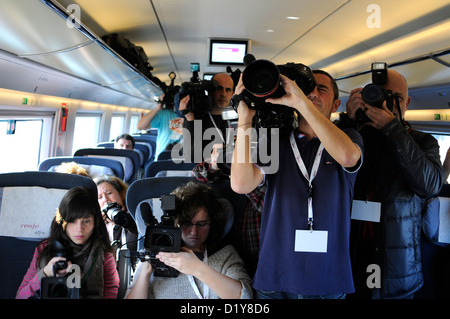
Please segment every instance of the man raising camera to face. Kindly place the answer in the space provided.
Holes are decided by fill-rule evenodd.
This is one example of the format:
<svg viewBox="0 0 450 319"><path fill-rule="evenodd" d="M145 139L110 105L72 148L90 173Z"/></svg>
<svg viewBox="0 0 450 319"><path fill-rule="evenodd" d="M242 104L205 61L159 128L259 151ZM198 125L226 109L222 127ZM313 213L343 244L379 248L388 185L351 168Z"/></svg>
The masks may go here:
<svg viewBox="0 0 450 319"><path fill-rule="evenodd" d="M339 127L357 127L364 140L364 163L356 179L352 216L351 238L352 264L356 290L354 298L412 298L423 284L423 278L420 249L421 229L421 212L425 199L438 193L443 183L444 174L440 160L438 142L429 134L413 130L407 122L403 120L410 103L406 80L400 73L386 68L386 78L380 86L388 93L387 98L377 107L367 103L360 88L352 89L347 105L347 113L340 116ZM370 290L366 282L368 265L379 265L381 272L381 282ZM365 114L366 120L361 122L359 115Z"/></svg>
<svg viewBox="0 0 450 319"><path fill-rule="evenodd" d="M345 294L353 292L353 282L351 272L348 240L350 221L350 208L354 182L360 163L362 144L361 136L354 130L342 131L330 121L330 116L339 106L338 90L333 78L324 71L314 71L315 86L306 96L296 83L284 75L280 77L285 94L279 98L264 99L268 103L273 103L272 107L274 111L281 105L287 105L299 114L298 127L280 135L278 172L270 173L251 162L250 143L252 137L244 132L251 127L255 112L243 99L239 103L238 108L239 120L233 162L231 166L231 183L233 190L239 193L249 193L259 185L265 184L266 188L261 224L259 260L253 282L257 298L331 299L344 298ZM244 85L244 77L246 69L236 89L236 94L241 94L244 89L249 91L249 85Z"/></svg>
<svg viewBox="0 0 450 319"><path fill-rule="evenodd" d="M234 91L234 82L230 75L223 73L219 73L214 76L212 80L215 81L216 87L212 97L212 105L210 111L197 114L191 111L185 113L188 108L188 104L192 98L188 95L181 99L180 102L179 111L184 111L186 119L184 123L184 127L190 134L183 133L183 137L184 149L190 148L190 154L184 153L189 157L184 160L190 160L193 162L201 162L205 160L203 157L199 158L195 157L195 153L200 153L197 148L201 147L201 153L203 156L203 152L206 146L214 140L219 143L227 143L227 129L229 126L228 122L222 118L222 112L229 104ZM209 128L216 129L216 134L213 135L211 139L204 136L204 132ZM198 140L201 140L203 144L199 145L194 143ZM201 132L201 138L193 136ZM195 130L196 125L200 127L200 130Z"/></svg>

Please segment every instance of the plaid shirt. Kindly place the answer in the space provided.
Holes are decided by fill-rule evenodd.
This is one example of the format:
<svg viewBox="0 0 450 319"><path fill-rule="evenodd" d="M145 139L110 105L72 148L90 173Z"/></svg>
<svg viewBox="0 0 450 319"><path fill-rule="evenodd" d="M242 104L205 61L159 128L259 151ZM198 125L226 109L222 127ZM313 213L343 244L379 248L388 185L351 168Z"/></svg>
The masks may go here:
<svg viewBox="0 0 450 319"><path fill-rule="evenodd" d="M239 222L234 241L236 248L245 262L247 270L251 278L255 272L258 261L260 238L260 228L266 185L263 184L245 196L249 199L248 201L241 219ZM228 178L228 176L223 174L220 170L215 170L206 162L202 162L193 169L193 173L197 180L204 182L213 182L224 178Z"/></svg>

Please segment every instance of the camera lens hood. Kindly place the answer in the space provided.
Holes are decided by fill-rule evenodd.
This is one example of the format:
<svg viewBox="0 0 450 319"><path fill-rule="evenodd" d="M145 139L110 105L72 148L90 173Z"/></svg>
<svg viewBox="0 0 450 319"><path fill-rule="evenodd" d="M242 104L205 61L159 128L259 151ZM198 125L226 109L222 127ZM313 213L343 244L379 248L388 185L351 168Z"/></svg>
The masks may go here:
<svg viewBox="0 0 450 319"><path fill-rule="evenodd" d="M269 97L276 91L279 86L280 80L280 73L278 67L272 62L268 60L260 59L261 60L256 60L249 64L244 71L242 79L244 85L248 92L249 92L256 97L264 98L265 97Z"/></svg>

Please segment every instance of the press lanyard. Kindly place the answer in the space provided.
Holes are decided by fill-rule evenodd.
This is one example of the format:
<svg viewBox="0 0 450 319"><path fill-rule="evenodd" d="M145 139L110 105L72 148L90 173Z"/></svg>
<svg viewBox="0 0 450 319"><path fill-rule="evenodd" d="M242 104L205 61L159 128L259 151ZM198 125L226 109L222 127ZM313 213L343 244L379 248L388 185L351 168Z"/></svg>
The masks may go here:
<svg viewBox="0 0 450 319"><path fill-rule="evenodd" d="M295 158L300 170L305 178L309 182L308 197L308 220L309 230L312 231L313 229L313 210L312 199L313 191L312 182L317 174L320 162L324 147L322 143L320 145L318 149L316 154L311 172L311 177L308 173L305 165L302 159L294 136L294 132L291 132L290 138L290 142Z"/></svg>
<svg viewBox="0 0 450 319"><path fill-rule="evenodd" d="M204 295L202 296L196 283L192 275L188 275L188 278L191 285L194 290L195 293L199 299L209 299L209 287L205 284L203 282L203 293ZM207 254L207 250L205 249L204 255L203 262L208 263L207 260L208 259Z"/></svg>
<svg viewBox="0 0 450 319"><path fill-rule="evenodd" d="M223 143L227 143L226 142L222 133L222 132L217 126L210 112L208 112L210 119L212 122L214 126L218 132L220 136Z"/></svg>

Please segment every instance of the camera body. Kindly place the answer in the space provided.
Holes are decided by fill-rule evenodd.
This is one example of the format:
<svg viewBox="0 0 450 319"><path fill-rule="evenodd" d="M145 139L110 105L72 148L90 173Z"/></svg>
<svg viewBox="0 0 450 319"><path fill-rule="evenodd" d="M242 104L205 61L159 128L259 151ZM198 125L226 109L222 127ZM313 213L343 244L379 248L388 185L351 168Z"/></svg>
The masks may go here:
<svg viewBox="0 0 450 319"><path fill-rule="evenodd" d="M175 112L177 106L176 97L179 93L180 89L180 85L176 85L172 86L165 86L162 88L164 93L164 96L162 100L158 100L155 102L159 102L162 103L162 108L165 109Z"/></svg>
<svg viewBox="0 0 450 319"><path fill-rule="evenodd" d="M68 268L67 260L56 261L53 267L53 277L42 278L41 283L41 299L80 299L80 288L75 287L71 288L68 287L67 282L69 274L65 276L61 277L56 277L57 271ZM59 241L55 241L54 246L54 257L66 257L66 255L64 247Z"/></svg>
<svg viewBox="0 0 450 319"><path fill-rule="evenodd" d="M102 210L110 220L114 222L116 224L122 227L127 227L130 221L130 217L128 213L124 210L123 209L121 205L116 202L112 202L114 203L108 203L107 207Z"/></svg>
<svg viewBox="0 0 450 319"><path fill-rule="evenodd" d="M168 277L177 277L179 272L175 269L166 265L157 259L156 256L158 252L179 252L180 250L182 240L181 237L181 229L174 226L174 213L176 209L176 197L172 195L163 195L161 198L161 208L164 213L159 224L147 225L144 244L145 252L144 256L141 256L141 261L149 260L154 270L155 276Z"/></svg>
<svg viewBox="0 0 450 319"><path fill-rule="evenodd" d="M272 61L261 59L256 61L252 55L250 59L246 56L243 61L249 62L246 67L242 75L242 79L245 89L241 98L235 95L232 99L230 103L236 112L240 99L243 99L249 107L257 111L257 125L260 127L285 129L289 131L293 128L294 114L294 110L288 106L282 105L277 105L264 102L268 98L277 98L281 97L286 93L281 84L280 73L294 81L301 88L306 96L315 88L316 84L313 73L310 68L300 63L287 63L283 65L275 65Z"/></svg>
<svg viewBox="0 0 450 319"><path fill-rule="evenodd" d="M80 288L69 288L67 284L67 279L68 275L63 277L52 277L42 278L41 283L41 299L80 299Z"/></svg>
<svg viewBox="0 0 450 319"><path fill-rule="evenodd" d="M187 105L187 109L182 111L183 115L192 112L196 118L200 118L204 114L211 111L214 102L213 95L217 88L217 83L213 80L200 80L198 73L200 69L199 63L191 63L190 69L193 74L190 82L186 82L182 83L179 92L179 98L180 100L189 94L190 99Z"/></svg>
<svg viewBox="0 0 450 319"><path fill-rule="evenodd" d="M372 83L366 85L363 89L361 93L363 101L368 104L382 109L383 102L386 101L386 104L389 110L393 111L394 99L393 94L391 90L386 90L384 87L388 80L388 67L386 63L382 62L377 62L371 64L372 79ZM358 109L356 113L356 120L360 123L365 123L371 121L367 116L362 109Z"/></svg>

